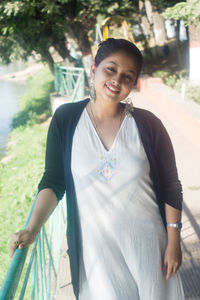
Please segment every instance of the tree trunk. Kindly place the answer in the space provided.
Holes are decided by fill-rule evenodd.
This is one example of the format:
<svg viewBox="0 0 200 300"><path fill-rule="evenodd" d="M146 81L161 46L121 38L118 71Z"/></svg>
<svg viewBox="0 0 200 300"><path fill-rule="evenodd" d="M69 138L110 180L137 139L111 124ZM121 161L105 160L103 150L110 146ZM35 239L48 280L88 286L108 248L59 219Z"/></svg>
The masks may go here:
<svg viewBox="0 0 200 300"><path fill-rule="evenodd" d="M190 80L196 82L200 83L200 58L199 60L200 54L200 25L199 25L195 27L194 25L190 25L189 28L189 43L190 51L189 49L190 61Z"/></svg>
<svg viewBox="0 0 200 300"><path fill-rule="evenodd" d="M56 50L66 63L67 65L74 66L75 64L75 59L70 55L70 51L66 48L66 44L65 39L54 39L54 42L53 40L52 44Z"/></svg>
<svg viewBox="0 0 200 300"><path fill-rule="evenodd" d="M180 20L177 20L175 24L176 41L176 49L178 61L179 66L181 69L182 59L181 49L180 36Z"/></svg>
<svg viewBox="0 0 200 300"><path fill-rule="evenodd" d="M40 51L40 53L42 57L42 59L46 62L47 62L48 65L50 70L54 76L54 61L48 49L44 49Z"/></svg>
<svg viewBox="0 0 200 300"><path fill-rule="evenodd" d="M162 16L159 14L155 7L154 8L150 0L145 0L145 6L146 12L151 28L154 33L155 38L157 47L157 50L158 54L163 55L162 47L166 44L167 38L164 20Z"/></svg>
<svg viewBox="0 0 200 300"><path fill-rule="evenodd" d="M54 42L53 40L52 44L57 51L63 59L64 61L66 58L69 59L71 58L69 50L66 47L66 42L64 38L64 40L58 39L54 39Z"/></svg>
<svg viewBox="0 0 200 300"><path fill-rule="evenodd" d="M154 9L153 16L154 31L157 45L159 46L163 46L167 41L167 36L165 26L164 20L160 13L157 13L159 12Z"/></svg>
<svg viewBox="0 0 200 300"><path fill-rule="evenodd" d="M77 21L71 28L71 33L72 37L76 40L80 50L82 53L82 60L86 73L88 81L89 81L90 76L90 72L92 61L92 54L90 42L88 36L88 30L87 26L85 29L84 24L79 24Z"/></svg>
<svg viewBox="0 0 200 300"><path fill-rule="evenodd" d="M147 39L149 48L153 56L156 56L156 43L155 36L153 30L153 28L148 18L147 17L147 11L145 5L145 0L139 0L139 11L141 15L141 19L144 30L145 35Z"/></svg>
<svg viewBox="0 0 200 300"><path fill-rule="evenodd" d="M142 44L144 48L144 52L147 54L151 55L151 52L149 48L147 36L148 35L144 34L144 41L143 39ZM144 29L143 29L142 25L144 26L142 22L142 18L140 14L138 14L138 25L140 29L140 32L143 33L144 33Z"/></svg>

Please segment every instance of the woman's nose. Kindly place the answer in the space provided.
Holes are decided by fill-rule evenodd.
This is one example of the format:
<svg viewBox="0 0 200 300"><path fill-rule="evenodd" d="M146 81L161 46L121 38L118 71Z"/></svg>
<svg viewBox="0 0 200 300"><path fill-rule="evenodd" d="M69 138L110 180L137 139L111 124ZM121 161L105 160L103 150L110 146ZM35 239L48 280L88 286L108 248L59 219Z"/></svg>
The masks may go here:
<svg viewBox="0 0 200 300"><path fill-rule="evenodd" d="M114 74L116 75L112 78L111 82L116 86L120 86L121 82L121 78L120 75Z"/></svg>

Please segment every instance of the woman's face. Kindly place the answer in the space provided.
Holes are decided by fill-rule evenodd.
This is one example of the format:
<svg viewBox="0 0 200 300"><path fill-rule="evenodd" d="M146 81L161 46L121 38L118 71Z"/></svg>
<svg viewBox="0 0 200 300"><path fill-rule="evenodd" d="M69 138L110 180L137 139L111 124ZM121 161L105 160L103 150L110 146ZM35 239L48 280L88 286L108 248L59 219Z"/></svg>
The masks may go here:
<svg viewBox="0 0 200 300"><path fill-rule="evenodd" d="M114 53L109 56L102 61L97 67L93 63L92 68L92 76L94 81L95 95L96 93L95 101L106 101L114 103L118 103L123 100L128 96L132 89L135 84L136 79L138 74L138 65L136 59L133 58L133 56L129 56L126 52L119 51L119 52Z"/></svg>

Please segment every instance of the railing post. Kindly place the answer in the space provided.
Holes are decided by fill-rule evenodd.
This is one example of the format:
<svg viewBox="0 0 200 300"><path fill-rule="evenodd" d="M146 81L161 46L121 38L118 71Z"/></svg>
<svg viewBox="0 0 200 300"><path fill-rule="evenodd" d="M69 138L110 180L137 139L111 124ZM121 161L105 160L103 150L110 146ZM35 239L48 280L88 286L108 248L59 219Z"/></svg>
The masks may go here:
<svg viewBox="0 0 200 300"><path fill-rule="evenodd" d="M67 67L56 65L55 66L55 91L61 95L62 96L67 96L71 102L72 102L83 99L84 97L84 85L85 87L84 69L82 68L77 68Z"/></svg>

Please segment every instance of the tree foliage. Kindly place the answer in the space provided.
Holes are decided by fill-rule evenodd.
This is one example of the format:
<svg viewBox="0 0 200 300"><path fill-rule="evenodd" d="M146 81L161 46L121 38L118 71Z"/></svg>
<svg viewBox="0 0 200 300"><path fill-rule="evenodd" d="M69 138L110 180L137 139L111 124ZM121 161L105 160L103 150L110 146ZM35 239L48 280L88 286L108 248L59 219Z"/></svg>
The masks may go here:
<svg viewBox="0 0 200 300"><path fill-rule="evenodd" d="M193 24L194 25L199 25L200 23L200 1L198 0L192 0L189 2L181 2L173 6L174 7L167 8L163 14L164 17L169 19L180 20L180 19L183 20L186 26Z"/></svg>
<svg viewBox="0 0 200 300"><path fill-rule="evenodd" d="M57 40L64 40L65 38L63 32L66 25L63 19L62 13L58 10L58 5L51 1L36 1L32 0L10 1L4 1L1 2L0 9L0 56L4 62L9 62L12 58L13 53L22 58L25 59L34 51L41 54L44 59L50 62L51 58L49 52L49 47L57 42Z"/></svg>
<svg viewBox="0 0 200 300"><path fill-rule="evenodd" d="M67 36L73 37L77 42L81 51L86 53L90 51L90 43L88 33L93 30L97 21L97 17L101 16L102 19L116 15L124 16L133 22L138 22L139 8L139 0L106 0L74 0L58 0L54 1L50 0L1 0L0 5L0 57L3 62L8 63L14 59L20 57L26 60L33 52L40 53L43 59L53 68L53 60L49 50L50 46L54 46L63 59L70 59L70 54L66 47ZM162 11L166 4L178 2L174 0L167 1L161 0L151 0L155 7L159 7Z"/></svg>
<svg viewBox="0 0 200 300"><path fill-rule="evenodd" d="M163 12L166 8L171 7L175 5L180 2L182 2L182 0L151 0L153 6L157 8L156 9L160 12Z"/></svg>
<svg viewBox="0 0 200 300"><path fill-rule="evenodd" d="M65 48L66 36L70 35L78 41L80 48L83 52L89 51L90 47L88 36L88 32L95 27L97 15L101 15L105 17L120 13L127 16L136 11L137 1L133 0L116 1L108 0L106 6L104 0L59 0L55 1L49 0L2 0L0 4L0 56L3 62L8 63L14 58L20 57L26 59L30 56L33 51L41 54L43 58L51 65L53 64L52 58L48 48L53 45L63 58L70 58L69 51Z"/></svg>

